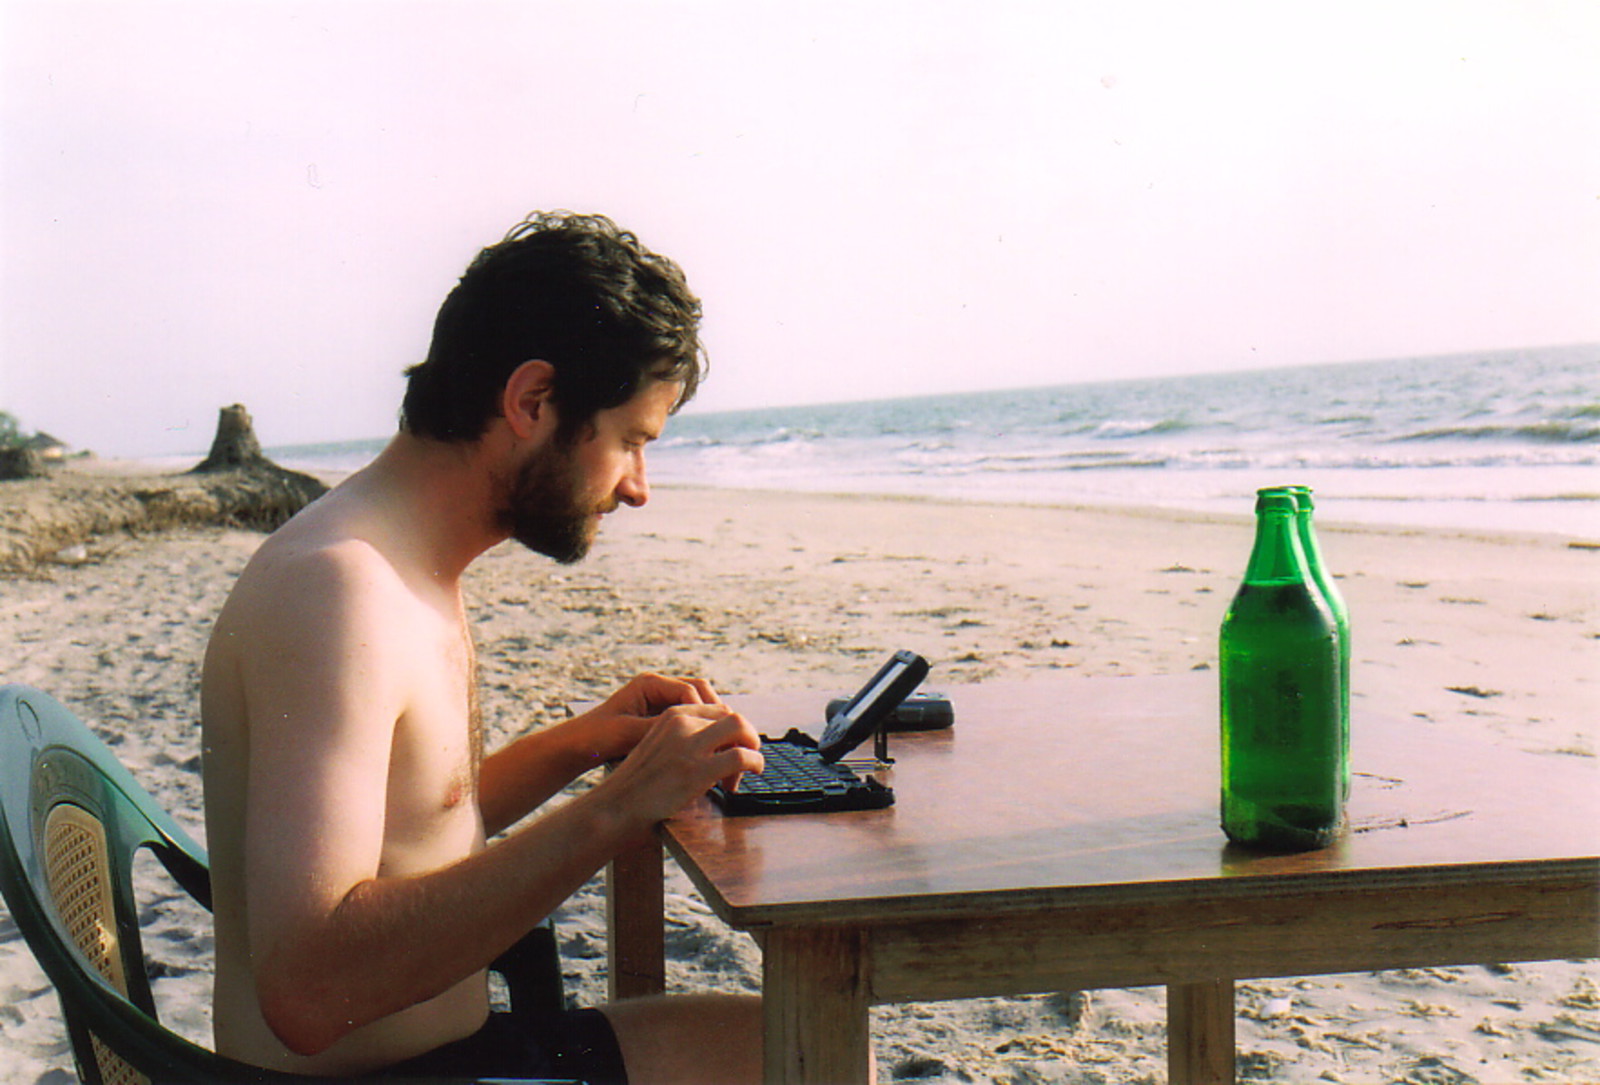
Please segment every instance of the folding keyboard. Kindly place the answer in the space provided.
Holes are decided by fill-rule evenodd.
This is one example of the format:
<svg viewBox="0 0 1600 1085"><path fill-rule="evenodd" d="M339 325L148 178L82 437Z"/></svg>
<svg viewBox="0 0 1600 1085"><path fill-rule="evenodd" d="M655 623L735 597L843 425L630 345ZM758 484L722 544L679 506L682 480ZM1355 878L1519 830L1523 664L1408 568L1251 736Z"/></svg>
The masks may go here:
<svg viewBox="0 0 1600 1085"><path fill-rule="evenodd" d="M893 791L870 777L864 780L838 763L867 739L921 682L930 669L927 661L913 651L903 650L896 652L853 697L830 707L821 742L794 728L778 741L762 736L762 752L766 762L763 773L743 775L737 790L731 794L719 785L710 794L731 815L879 809L893 804Z"/></svg>
<svg viewBox="0 0 1600 1085"><path fill-rule="evenodd" d="M761 751L765 762L763 773L742 775L737 791L730 795L720 786L713 789L712 795L727 813L737 815L879 809L893 804L893 792L873 779L863 779L843 764L826 764L815 748L795 739L810 741L802 733L793 732L782 740L764 740Z"/></svg>

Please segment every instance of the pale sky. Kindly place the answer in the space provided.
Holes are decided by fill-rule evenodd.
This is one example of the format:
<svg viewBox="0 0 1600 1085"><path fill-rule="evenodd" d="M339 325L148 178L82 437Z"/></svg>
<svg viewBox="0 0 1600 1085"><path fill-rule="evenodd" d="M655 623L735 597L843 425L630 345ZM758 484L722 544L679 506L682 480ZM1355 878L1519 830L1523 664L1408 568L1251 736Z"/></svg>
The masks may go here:
<svg viewBox="0 0 1600 1085"><path fill-rule="evenodd" d="M691 410L720 409L1600 340L1600 4L1519 2L1142 3L734 0L463 0L435 3L0 0L0 408L77 446L122 456L205 450L221 405L246 403L267 445L385 435L393 429L402 368L423 356L435 309L472 255L536 207L606 212L682 265L704 304L713 375Z"/></svg>

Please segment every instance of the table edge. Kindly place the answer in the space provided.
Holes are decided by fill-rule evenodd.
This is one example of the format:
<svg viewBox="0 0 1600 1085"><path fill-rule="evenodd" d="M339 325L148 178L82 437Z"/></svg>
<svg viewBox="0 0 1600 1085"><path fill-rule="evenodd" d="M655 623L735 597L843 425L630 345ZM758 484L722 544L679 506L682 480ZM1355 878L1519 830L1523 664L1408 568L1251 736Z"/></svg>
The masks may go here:
<svg viewBox="0 0 1600 1085"><path fill-rule="evenodd" d="M1296 872L1075 887L1055 887L877 898L871 901L821 900L739 906L728 901L702 875L664 825L658 837L715 913L730 926L740 930L792 926L871 926L881 924L944 920L965 916L991 916L1107 907L1187 906L1202 903L1385 893L1414 889L1457 888L1467 892L1478 886L1513 884L1534 888L1593 888L1600 895L1600 855L1590 856L1371 869L1356 871Z"/></svg>

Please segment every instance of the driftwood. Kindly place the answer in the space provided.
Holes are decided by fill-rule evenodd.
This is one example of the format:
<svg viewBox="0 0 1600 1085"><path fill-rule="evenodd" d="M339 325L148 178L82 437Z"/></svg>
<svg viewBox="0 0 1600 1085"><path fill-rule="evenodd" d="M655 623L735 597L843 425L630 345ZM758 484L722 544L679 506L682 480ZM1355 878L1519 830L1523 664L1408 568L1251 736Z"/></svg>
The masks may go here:
<svg viewBox="0 0 1600 1085"><path fill-rule="evenodd" d="M91 466L65 471L48 478L23 480L0 486L0 573L21 573L50 560L71 563L91 559L96 544L120 533L138 534L174 528L213 525L272 531L329 489L320 479L280 467L262 454L247 411L236 406L223 409L211 454L193 470L179 475L94 474Z"/></svg>

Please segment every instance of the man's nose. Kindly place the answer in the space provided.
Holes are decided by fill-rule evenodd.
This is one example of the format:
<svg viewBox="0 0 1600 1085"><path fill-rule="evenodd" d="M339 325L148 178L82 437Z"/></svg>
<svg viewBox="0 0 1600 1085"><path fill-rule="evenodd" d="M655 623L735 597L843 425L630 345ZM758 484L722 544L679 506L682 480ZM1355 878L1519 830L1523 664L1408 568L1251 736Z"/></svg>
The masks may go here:
<svg viewBox="0 0 1600 1085"><path fill-rule="evenodd" d="M623 503L635 508L644 506L649 498L649 487L644 468L640 468L623 477L616 490L616 496Z"/></svg>

